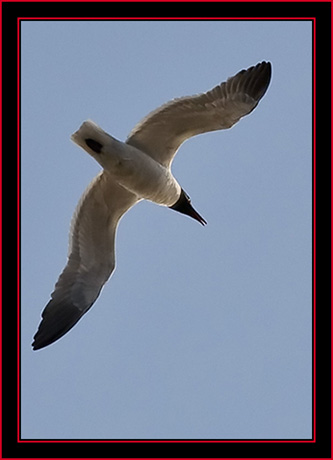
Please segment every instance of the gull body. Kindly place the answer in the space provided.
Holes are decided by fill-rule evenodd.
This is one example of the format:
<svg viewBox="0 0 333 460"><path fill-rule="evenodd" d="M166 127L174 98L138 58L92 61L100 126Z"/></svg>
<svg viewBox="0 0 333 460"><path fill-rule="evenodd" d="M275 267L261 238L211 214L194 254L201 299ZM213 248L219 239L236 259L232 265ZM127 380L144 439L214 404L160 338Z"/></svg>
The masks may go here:
<svg viewBox="0 0 333 460"><path fill-rule="evenodd" d="M189 197L174 177L171 171L172 161L180 145L188 138L201 133L230 128L241 118L253 111L267 90L271 76L271 63L263 62L238 73L206 93L172 100L148 115L132 130L126 142L122 142L109 135L93 122L88 119L72 136L72 140L90 154L102 167L102 171L95 177L82 196L78 204L71 223L68 261L56 284L50 300L42 313L42 320L34 337L33 348L37 350L53 343L70 330L95 302L102 288L111 275L115 267L115 238L119 219L137 202L144 199L188 215L205 226L206 222L192 206Z"/></svg>
<svg viewBox="0 0 333 460"><path fill-rule="evenodd" d="M144 199L149 200L161 205L172 206L178 200L181 191L181 187L173 176L169 167L164 166L142 151L128 144L117 140L105 132L96 124L89 120L84 122L78 131L72 135L72 140L88 152L103 168L110 178L129 191L133 193L140 199Z"/></svg>

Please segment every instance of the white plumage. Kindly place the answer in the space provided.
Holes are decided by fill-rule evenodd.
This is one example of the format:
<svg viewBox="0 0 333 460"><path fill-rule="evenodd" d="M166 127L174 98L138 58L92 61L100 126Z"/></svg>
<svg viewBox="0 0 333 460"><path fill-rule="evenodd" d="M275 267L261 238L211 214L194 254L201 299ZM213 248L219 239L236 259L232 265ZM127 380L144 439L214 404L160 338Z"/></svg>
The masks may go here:
<svg viewBox="0 0 333 460"><path fill-rule="evenodd" d="M117 225L122 215L141 199L146 199L191 216L202 224L207 223L193 208L189 198L171 173L172 160L182 142L195 135L206 132L229 128L254 109L267 90L271 76L271 63L263 62L238 73L206 93L172 100L151 113L136 125L124 143L113 138L91 121L84 122L76 133L72 135L72 140L84 149L100 163L103 169L93 180L80 199L72 220L68 261L56 284L50 300L42 313L42 320L34 337L33 349L40 349L54 342L71 329L93 304L115 267L115 240Z"/></svg>

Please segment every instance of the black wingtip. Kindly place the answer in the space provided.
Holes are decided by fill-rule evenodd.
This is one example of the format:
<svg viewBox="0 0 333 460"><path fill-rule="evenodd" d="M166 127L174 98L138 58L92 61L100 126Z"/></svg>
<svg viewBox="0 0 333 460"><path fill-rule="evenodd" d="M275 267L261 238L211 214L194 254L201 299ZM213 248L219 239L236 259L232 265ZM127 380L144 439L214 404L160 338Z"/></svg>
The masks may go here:
<svg viewBox="0 0 333 460"><path fill-rule="evenodd" d="M70 304L58 303L52 298L45 308L42 314L42 319L33 340L32 347L34 351L46 347L59 339L69 331L79 320L87 310L82 311L76 307Z"/></svg>
<svg viewBox="0 0 333 460"><path fill-rule="evenodd" d="M249 87L252 93L251 96L255 98L258 101L263 97L267 90L271 80L272 72L272 64L266 61L262 61L248 70L253 74L249 82Z"/></svg>

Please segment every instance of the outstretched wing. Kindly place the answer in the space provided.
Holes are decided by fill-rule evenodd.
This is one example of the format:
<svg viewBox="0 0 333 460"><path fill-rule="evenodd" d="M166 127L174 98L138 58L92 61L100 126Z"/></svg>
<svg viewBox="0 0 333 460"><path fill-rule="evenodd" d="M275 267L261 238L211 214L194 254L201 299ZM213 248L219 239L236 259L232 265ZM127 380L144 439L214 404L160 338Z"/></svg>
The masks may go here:
<svg viewBox="0 0 333 460"><path fill-rule="evenodd" d="M271 76L271 63L263 62L241 71L235 75L206 93L175 99L163 105L151 113L135 126L129 135L127 143L140 149L165 166L170 165L175 154L182 142L195 135L211 131L230 128L241 118L251 112L256 106L267 90Z"/></svg>
<svg viewBox="0 0 333 460"><path fill-rule="evenodd" d="M42 313L42 319L32 345L35 351L52 343L69 331L94 303L103 286L110 276L115 266L115 235L118 221L125 212L138 201L138 197L115 183L106 173L101 172L88 187L80 200L72 220L68 261L56 284L50 300Z"/></svg>

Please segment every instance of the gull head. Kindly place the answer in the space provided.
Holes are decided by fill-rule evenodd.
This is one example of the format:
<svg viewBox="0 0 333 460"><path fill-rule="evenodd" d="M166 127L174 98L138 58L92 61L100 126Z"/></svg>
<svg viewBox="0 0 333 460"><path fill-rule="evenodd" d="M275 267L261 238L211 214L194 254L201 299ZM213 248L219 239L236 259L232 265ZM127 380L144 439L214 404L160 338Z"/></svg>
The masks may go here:
<svg viewBox="0 0 333 460"><path fill-rule="evenodd" d="M182 189L181 190L180 196L176 203L172 206L170 206L170 209L172 209L187 215L193 218L199 222L203 225L206 225L207 223L200 215L192 206L191 204L191 200L187 193Z"/></svg>

